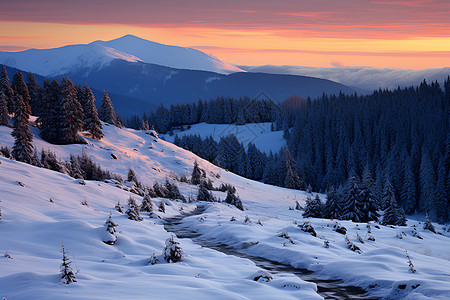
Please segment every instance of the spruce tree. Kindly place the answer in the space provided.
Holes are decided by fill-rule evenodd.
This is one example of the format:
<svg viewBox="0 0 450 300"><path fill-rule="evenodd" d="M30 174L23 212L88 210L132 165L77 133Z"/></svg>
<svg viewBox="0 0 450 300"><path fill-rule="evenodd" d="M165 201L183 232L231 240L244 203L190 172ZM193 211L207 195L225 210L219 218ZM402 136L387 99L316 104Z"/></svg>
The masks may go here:
<svg viewBox="0 0 450 300"><path fill-rule="evenodd" d="M191 183L195 185L197 185L201 183L202 179L204 179L204 170L202 173L202 171L199 167L197 161L194 161L194 165L191 178Z"/></svg>
<svg viewBox="0 0 450 300"><path fill-rule="evenodd" d="M101 122L99 118L97 109L95 106L95 99L94 95L89 87L86 85L79 88L78 91L78 96L83 109L84 117L83 124L84 122L84 130L89 132L92 138L97 140L101 140L104 136L102 130L102 126Z"/></svg>
<svg viewBox="0 0 450 300"><path fill-rule="evenodd" d="M447 201L447 176L445 168L444 158L442 155L439 160L437 174L437 179L435 195L434 201L434 205L433 205L436 209L437 217L437 221L442 224L446 222L449 218L448 211L448 207L449 203Z"/></svg>
<svg viewBox="0 0 450 300"><path fill-rule="evenodd" d="M182 260L182 250L178 242L174 240L173 235L171 235L171 237L167 239L165 243L164 254L164 259L169 263L174 263L178 262Z"/></svg>
<svg viewBox="0 0 450 300"><path fill-rule="evenodd" d="M112 245L116 243L117 238L116 234L117 232L115 227L119 226L112 220L112 215L110 214L107 220L104 225L106 228L105 236L103 238L103 242L107 244Z"/></svg>
<svg viewBox="0 0 450 300"><path fill-rule="evenodd" d="M69 284L77 281L75 277L75 275L71 267L71 262L69 258L68 259L67 254L65 251L64 244L62 244L62 252L61 250L62 256L62 262L60 267L61 277L61 281L65 284Z"/></svg>
<svg viewBox="0 0 450 300"><path fill-rule="evenodd" d="M408 157L405 162L403 172L404 170L403 185L402 183L401 195L403 202L403 207L406 214L410 215L415 212L416 204L416 184L413 166L412 163L412 158Z"/></svg>
<svg viewBox="0 0 450 300"><path fill-rule="evenodd" d="M112 125L118 125L118 122L116 114L113 106L111 100L107 91L103 91L103 95L99 112L98 114L100 119L101 120Z"/></svg>
<svg viewBox="0 0 450 300"><path fill-rule="evenodd" d="M9 126L10 126L9 122L10 118L8 113L8 109L7 104L6 97L1 91L0 94L0 125Z"/></svg>
<svg viewBox="0 0 450 300"><path fill-rule="evenodd" d="M402 208L399 208L395 196L395 194L391 194L391 197L387 208L384 212L382 220L380 223L383 225L391 225L404 226L406 225L406 221L405 214Z"/></svg>
<svg viewBox="0 0 450 300"><path fill-rule="evenodd" d="M374 190L375 190L375 185L370 172L368 165L367 164L363 172L362 184L361 185L362 209L363 216L362 219L363 222L373 221L377 221L379 217L378 210L376 202L376 198Z"/></svg>
<svg viewBox="0 0 450 300"><path fill-rule="evenodd" d="M42 111L42 104L40 100L40 88L34 76L31 72L29 72L27 78L27 85L30 98L30 100L31 114L35 116L40 116Z"/></svg>
<svg viewBox="0 0 450 300"><path fill-rule="evenodd" d="M302 189L306 186L305 185L303 181L299 175L297 171L297 168L294 159L293 159L289 150L288 147L284 147L283 152L283 158L284 164L286 171L286 176L284 181L285 187L292 189Z"/></svg>
<svg viewBox="0 0 450 300"><path fill-rule="evenodd" d="M30 107L28 102L25 102L21 95L17 94L15 97L15 109L13 121L13 127L12 136L15 138L12 153L13 156L16 160L31 164L33 160L33 136L30 129L29 124Z"/></svg>
<svg viewBox="0 0 450 300"><path fill-rule="evenodd" d="M3 66L2 72L0 76L0 92L2 92L6 97L7 105L9 114L13 114L14 112L14 92L11 86L10 82L5 66Z"/></svg>
<svg viewBox="0 0 450 300"><path fill-rule="evenodd" d="M422 211L429 211L435 218L436 212L434 205L434 199L436 190L435 183L434 173L432 161L428 152L427 149L422 149L422 157L420 167L420 194L419 209Z"/></svg>
<svg viewBox="0 0 450 300"><path fill-rule="evenodd" d="M30 105L30 101L31 99L29 94L27 85L25 83L23 76L21 72L18 71L14 74L11 86L14 91L15 96L19 95L22 97L23 101L29 105ZM30 107L30 113L28 114L31 114L31 109ZM18 103L14 103L15 106Z"/></svg>
<svg viewBox="0 0 450 300"><path fill-rule="evenodd" d="M333 188L327 193L327 199L326 203L324 207L324 213L323 217L325 218L332 219L340 219L343 213L342 206L339 193Z"/></svg>
<svg viewBox="0 0 450 300"><path fill-rule="evenodd" d="M41 92L41 99L43 108L41 114L38 119L37 123L41 130L40 134L43 139L50 143L59 143L61 133L60 126L62 119L63 114L60 105L60 95L59 93L60 87L59 83L55 79L51 82L46 79L45 78Z"/></svg>
<svg viewBox="0 0 450 300"><path fill-rule="evenodd" d="M153 212L153 203L152 203L150 194L147 190L144 196L140 207L140 211L151 212L149 213Z"/></svg>
<svg viewBox="0 0 450 300"><path fill-rule="evenodd" d="M431 222L430 218L429 217L427 212L426 214L426 219L424 223L423 229L426 230L428 230L434 233L436 233L436 232L435 228Z"/></svg>
<svg viewBox="0 0 450 300"><path fill-rule="evenodd" d="M128 215L128 219L136 221L142 221L143 219L140 215L138 206L135 201L131 196L128 200L128 205L129 207L126 213Z"/></svg>
<svg viewBox="0 0 450 300"><path fill-rule="evenodd" d="M303 214L303 217L308 218L306 217L321 218L323 215L323 205L318 195L317 194L313 200L310 196L307 197L305 210Z"/></svg>
<svg viewBox="0 0 450 300"><path fill-rule="evenodd" d="M59 125L61 132L61 136L59 142L62 144L67 144L78 143L83 142L78 135L78 132L82 130L83 126L83 119L84 117L82 109L77 97L77 92L75 87L73 83L70 79L66 78L62 78L61 83L61 101L59 105L62 109L63 116L60 124Z"/></svg>
<svg viewBox="0 0 450 300"><path fill-rule="evenodd" d="M359 179L354 171L352 171L349 179L348 180L344 189L343 198L344 196L343 207L343 213L342 218L346 220L351 220L355 222L364 222L366 218L365 219L364 212L364 205L362 197L362 193Z"/></svg>
<svg viewBox="0 0 450 300"><path fill-rule="evenodd" d="M244 210L242 202L238 196L229 189L227 191L227 195L224 202L234 206L239 209L243 211Z"/></svg>

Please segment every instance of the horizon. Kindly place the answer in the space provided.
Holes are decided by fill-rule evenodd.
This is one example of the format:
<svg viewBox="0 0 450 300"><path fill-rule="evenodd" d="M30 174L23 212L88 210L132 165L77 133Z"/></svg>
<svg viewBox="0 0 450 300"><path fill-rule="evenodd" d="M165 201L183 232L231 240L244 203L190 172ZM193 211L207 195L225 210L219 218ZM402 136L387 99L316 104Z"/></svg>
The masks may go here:
<svg viewBox="0 0 450 300"><path fill-rule="evenodd" d="M2 4L0 46L0 51L19 51L33 48L40 49L55 48L73 44L85 44L98 40L110 40L129 34L162 44L193 48L214 56L230 64L251 66L268 65L289 65L311 67L361 67L415 69L441 68L450 66L450 3L441 0L419 1L351 1L343 4L325 0L313 3L285 0L278 4L259 2L242 3L235 1L217 4L199 0L189 4L179 1L143 3L138 1L124 3L99 1L93 4L86 1L74 3L62 3L52 0L37 3L27 0Z"/></svg>

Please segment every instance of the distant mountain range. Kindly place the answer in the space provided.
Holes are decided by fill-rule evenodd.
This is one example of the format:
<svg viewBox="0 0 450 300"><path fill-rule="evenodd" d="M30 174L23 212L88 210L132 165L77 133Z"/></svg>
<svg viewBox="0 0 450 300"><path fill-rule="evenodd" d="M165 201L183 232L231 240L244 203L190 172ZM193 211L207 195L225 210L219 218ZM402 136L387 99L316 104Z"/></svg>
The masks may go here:
<svg viewBox="0 0 450 300"><path fill-rule="evenodd" d="M352 93L356 90L329 80L303 76L245 72L212 56L194 49L164 45L129 35L108 42L98 41L85 45L73 45L52 49L34 49L18 52L0 52L0 63L14 68L52 78L68 77L80 84L89 84L98 99L102 90L108 90L117 111L125 117L153 109L162 102L166 105L219 97L235 97L268 98L280 102L291 96L309 97L314 98L324 94Z"/></svg>
<svg viewBox="0 0 450 300"><path fill-rule="evenodd" d="M450 67L425 69L421 70L390 68L358 67L349 67L349 66L329 68L323 67L308 67L288 65L281 66L269 65L261 66L237 66L240 68L249 72L258 72L272 74L284 74L308 76L326 79L341 83L350 87L361 93L370 93L379 88L386 89L394 89L400 87L418 86L425 78L427 82L438 81L441 85L450 74Z"/></svg>

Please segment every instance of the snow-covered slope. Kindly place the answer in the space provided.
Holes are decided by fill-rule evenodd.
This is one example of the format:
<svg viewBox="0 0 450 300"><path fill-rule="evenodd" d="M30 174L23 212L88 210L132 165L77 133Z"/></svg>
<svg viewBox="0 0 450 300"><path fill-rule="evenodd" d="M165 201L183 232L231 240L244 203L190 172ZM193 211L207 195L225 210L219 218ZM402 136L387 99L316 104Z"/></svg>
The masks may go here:
<svg viewBox="0 0 450 300"><path fill-rule="evenodd" d="M242 143L247 150L248 143L254 143L259 150L265 152L266 154L279 152L282 147L286 145L286 141L283 137L283 131L271 131L271 123L249 123L244 125L226 124L213 124L201 123L185 127L183 131L177 130L173 130L173 135L165 134L164 137L167 141L174 142L175 134L181 137L185 135L198 135L203 139L207 137L212 136L215 141L219 142L220 138L232 134L236 136L240 143Z"/></svg>
<svg viewBox="0 0 450 300"><path fill-rule="evenodd" d="M120 59L129 62L143 62L157 64L165 66L183 69L202 70L226 74L243 71L214 57L197 50L189 48L165 45L149 41L130 35L125 36L111 41L96 41L89 44L71 45L58 48L48 49L32 49L19 52L0 52L0 64L4 64L12 67L46 76L55 76L75 71L80 68L100 68L115 59Z"/></svg>
<svg viewBox="0 0 450 300"><path fill-rule="evenodd" d="M184 262L174 264L161 263L148 267L147 262L154 250L160 256L164 240L169 236L158 219L145 217L143 222L131 221L113 209L119 199L124 205L130 193L102 182L87 182L86 186L65 175L0 158L0 206L3 216L0 226L0 254L7 252L14 258L0 257L0 295L10 299L48 298L52 299L155 298L172 299L177 297L207 299L310 299L318 298L314 286L288 274L272 274L274 280L267 283L251 281L251 277L258 269L251 262L222 254L194 245L188 240L180 240L186 255ZM288 209L297 201L303 206L308 193L271 186L246 179L221 169L170 143L153 137L146 132L105 126L105 138L101 141L90 140L84 151L104 167L125 177L129 167L133 167L139 179L145 184L191 173L193 161L197 160L215 186L225 182L235 186L244 206L245 212L221 203L207 203L205 214L184 219L185 226L200 233L204 238L227 244L243 252L314 271L320 278L343 279L347 284L360 286L370 291L371 295L394 299L450 299L450 233L435 223L438 235L423 229L422 216L410 219L407 227L390 227L373 224L360 224L349 221L339 221L347 230L347 238L362 250L361 254L350 251L344 237L332 229L336 221L320 219L303 219L301 211ZM68 286L60 284L57 272L60 261L59 249L61 241L75 258L78 282ZM70 153L81 154L83 145L51 145L40 139L34 127L36 149L51 148L59 157L67 160ZM113 246L102 244L101 236L105 229L102 225L111 211L119 227L118 243ZM165 200L168 210L161 217L171 216L194 209L196 204ZM10 127L0 126L0 146L13 144ZM198 186L179 182L180 191L188 198L195 198ZM317 238L298 228L306 221L310 221L317 233ZM404 250L408 251L417 272L411 274ZM284 231L290 236L293 243L280 236ZM225 193L215 191L215 196L224 199ZM88 201L89 207L79 204L84 200ZM246 215L252 222L243 222ZM326 240L330 248L323 247ZM140 202L141 197L133 196Z"/></svg>
<svg viewBox="0 0 450 300"><path fill-rule="evenodd" d="M130 62L137 62L142 60L134 56L103 45L92 43L87 45L72 45L59 48L49 49L32 49L19 52L0 52L0 63L23 70L45 76L54 76L74 71L80 68L84 68L88 66L92 68L100 68L109 63L116 58Z"/></svg>

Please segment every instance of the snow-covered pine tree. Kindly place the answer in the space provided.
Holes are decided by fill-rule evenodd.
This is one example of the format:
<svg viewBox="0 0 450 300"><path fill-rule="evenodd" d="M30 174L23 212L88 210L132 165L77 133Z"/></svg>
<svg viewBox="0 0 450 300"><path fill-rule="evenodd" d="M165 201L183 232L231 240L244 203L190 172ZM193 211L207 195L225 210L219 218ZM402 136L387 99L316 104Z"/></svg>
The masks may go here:
<svg viewBox="0 0 450 300"><path fill-rule="evenodd" d="M12 135L14 138L14 144L12 152L13 156L16 160L31 164L33 155L33 136L30 129L29 125L30 107L28 102L25 102L21 95L17 94L15 97L15 110L13 120L13 128Z"/></svg>
<svg viewBox="0 0 450 300"><path fill-rule="evenodd" d="M436 232L435 228L431 222L430 217L429 219L428 213L426 213L426 217L423 228L424 230L428 230L434 233L436 233Z"/></svg>
<svg viewBox="0 0 450 300"><path fill-rule="evenodd" d="M323 205L317 193L314 199L309 196L307 197L305 209L303 215L303 217L308 218L306 217L321 218L323 215Z"/></svg>
<svg viewBox="0 0 450 300"><path fill-rule="evenodd" d="M105 227L106 225L106 232L103 238L103 242L107 244L112 245L116 242L117 238L116 234L117 232L115 227L119 226L112 220L112 215L110 214L104 225Z"/></svg>
<svg viewBox="0 0 450 300"><path fill-rule="evenodd" d="M404 163L404 170L403 168L404 173L403 182L401 192L401 196L403 200L403 206L405 213L410 215L414 213L417 205L416 196L416 183L413 166L411 157L408 157Z"/></svg>
<svg viewBox="0 0 450 300"><path fill-rule="evenodd" d="M444 155L442 155L439 160L438 164L437 177L435 196L433 205L436 209L438 223L442 224L449 219L449 204L447 201L447 193L450 193L447 190L447 176L449 176L446 171L444 159Z"/></svg>
<svg viewBox="0 0 450 300"><path fill-rule="evenodd" d="M179 189L175 182L171 182L168 178L166 178L165 185L165 187L167 191L166 197L173 200L175 199L179 199L180 200L185 201L185 197L183 196L179 190Z"/></svg>
<svg viewBox="0 0 450 300"><path fill-rule="evenodd" d="M339 193L334 188L330 188L332 189L327 193L327 199L326 203L324 207L324 213L323 217L325 218L332 219L340 219L343 211L342 210L342 206Z"/></svg>
<svg viewBox="0 0 450 300"><path fill-rule="evenodd" d="M60 267L61 279L62 283L67 284L74 283L72 282L77 282L75 275L72 268L71 267L71 262L69 258L67 256L67 252L65 251L64 244L62 244L62 252L61 250L62 256L62 262Z"/></svg>
<svg viewBox="0 0 450 300"><path fill-rule="evenodd" d="M165 203L161 200L159 203L158 207L158 211L164 213L165 213Z"/></svg>
<svg viewBox="0 0 450 300"><path fill-rule="evenodd" d="M135 201L131 196L128 200L128 204L129 208L127 209L126 214L128 215L128 219L136 221L142 221L143 219L140 215L138 206Z"/></svg>
<svg viewBox="0 0 450 300"><path fill-rule="evenodd" d="M84 130L89 132L92 138L97 140L101 140L104 136L102 130L102 126L95 103L95 97L90 88L86 85L82 87L79 87L78 92L78 97L82 106L84 115Z"/></svg>
<svg viewBox="0 0 450 300"><path fill-rule="evenodd" d="M118 122L116 114L113 106L111 100L107 91L103 91L103 95L99 112L98 114L100 119L101 120L112 125L118 125Z"/></svg>
<svg viewBox="0 0 450 300"><path fill-rule="evenodd" d="M433 217L436 216L436 211L434 206L434 202L435 192L436 191L433 164L428 150L424 146L422 150L422 155L420 167L420 190L419 209L422 211L429 211Z"/></svg>
<svg viewBox="0 0 450 300"><path fill-rule="evenodd" d="M9 114L13 114L14 112L14 92L11 86L10 82L5 66L3 66L2 72L0 76L0 92L2 92L6 97L7 105Z"/></svg>
<svg viewBox="0 0 450 300"><path fill-rule="evenodd" d="M196 160L195 159L191 179L191 183L195 185L197 185L201 183L201 182L204 178L202 170L200 169Z"/></svg>
<svg viewBox="0 0 450 300"><path fill-rule="evenodd" d="M343 192L344 201L343 202L343 212L342 219L347 220L351 220L355 222L364 222L365 219L363 210L364 204L362 200L361 193L360 182L357 176L355 171L351 171L351 174L347 182Z"/></svg>
<svg viewBox="0 0 450 300"><path fill-rule="evenodd" d="M142 201L140 208L140 211L149 212L153 212L153 203L152 203L150 194L148 190L146 190L145 194Z"/></svg>
<svg viewBox="0 0 450 300"><path fill-rule="evenodd" d="M283 155L283 159L286 171L286 176L284 182L285 187L292 189L302 189L306 186L305 185L303 181L299 175L297 171L297 167L295 162L291 155L290 151L289 151L288 147L285 146L282 151Z"/></svg>
<svg viewBox="0 0 450 300"><path fill-rule="evenodd" d="M200 183L200 186L198 191L197 200L198 201L215 202L215 198L212 193L207 188L207 186L205 182L204 181Z"/></svg>
<svg viewBox="0 0 450 300"><path fill-rule="evenodd" d="M10 118L8 112L8 110L6 97L0 90L0 125L9 126L10 126L9 122Z"/></svg>
<svg viewBox="0 0 450 300"><path fill-rule="evenodd" d="M233 205L237 208L243 211L244 210L243 205L241 200L236 194L231 192L229 188L227 191L227 195L225 199L225 202L231 205Z"/></svg>
<svg viewBox="0 0 450 300"><path fill-rule="evenodd" d="M164 259L169 263L174 263L178 262L182 260L182 250L180 246L179 247L179 242L175 241L173 235L172 235L166 240L165 244L164 253Z"/></svg>
<svg viewBox="0 0 450 300"><path fill-rule="evenodd" d="M127 177L127 181L130 182L132 182L136 184L137 186L139 183L139 179L138 181L137 176L133 168L131 166L128 171Z"/></svg>
<svg viewBox="0 0 450 300"><path fill-rule="evenodd" d="M27 86L24 80L22 73L18 71L14 74L11 86L14 91L15 96L19 95L22 97L23 101L29 105L30 105L30 97ZM31 107L30 110L29 114L31 114ZM14 97L14 102L16 102L15 99ZM16 103L13 104L16 105Z"/></svg>
<svg viewBox="0 0 450 300"><path fill-rule="evenodd" d="M84 177L82 169L80 163L79 157L77 157L71 154L70 157L70 176L76 179L84 179Z"/></svg>
<svg viewBox="0 0 450 300"><path fill-rule="evenodd" d="M62 123L63 115L59 100L60 96L60 87L59 83L55 79L51 82L45 79L41 91L41 99L43 107L40 115L37 122L41 130L40 134L42 138L48 142L52 143L56 143L60 140L61 130L60 124Z"/></svg>
<svg viewBox="0 0 450 300"><path fill-rule="evenodd" d="M373 221L377 221L380 216L377 211L378 210L376 198L375 193L375 185L371 175L371 173L368 164L364 169L361 187L362 207L363 218L362 221L364 222Z"/></svg>
<svg viewBox="0 0 450 300"><path fill-rule="evenodd" d="M406 220L405 215L403 209L398 207L397 201L395 197L395 194L392 193L387 209L384 212L382 220L379 224L386 225L390 225L405 226L406 224Z"/></svg>
<svg viewBox="0 0 450 300"><path fill-rule="evenodd" d="M27 85L30 98L31 115L36 116L40 116L42 109L42 104L40 100L40 88L34 76L30 71L27 76Z"/></svg>
<svg viewBox="0 0 450 300"><path fill-rule="evenodd" d="M61 132L61 137L59 142L62 144L69 144L78 143L82 142L81 138L78 136L78 132L82 130L83 126L83 121L84 117L82 108L78 100L77 96L77 92L75 86L71 80L67 78L61 78L61 89L60 106L62 110L63 117L60 124Z"/></svg>

